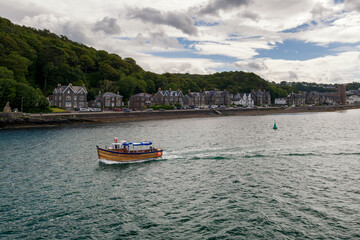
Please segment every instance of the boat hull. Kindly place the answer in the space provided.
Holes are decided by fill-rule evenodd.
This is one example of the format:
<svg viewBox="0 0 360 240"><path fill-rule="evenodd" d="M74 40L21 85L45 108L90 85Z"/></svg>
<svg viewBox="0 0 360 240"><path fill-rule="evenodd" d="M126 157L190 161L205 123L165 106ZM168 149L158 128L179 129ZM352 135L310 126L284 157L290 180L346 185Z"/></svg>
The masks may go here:
<svg viewBox="0 0 360 240"><path fill-rule="evenodd" d="M132 162L141 161L146 159L157 158L162 156L164 150L157 148L150 152L142 152L138 151L134 152L125 152L113 151L97 147L98 154L99 160L106 160L116 162Z"/></svg>

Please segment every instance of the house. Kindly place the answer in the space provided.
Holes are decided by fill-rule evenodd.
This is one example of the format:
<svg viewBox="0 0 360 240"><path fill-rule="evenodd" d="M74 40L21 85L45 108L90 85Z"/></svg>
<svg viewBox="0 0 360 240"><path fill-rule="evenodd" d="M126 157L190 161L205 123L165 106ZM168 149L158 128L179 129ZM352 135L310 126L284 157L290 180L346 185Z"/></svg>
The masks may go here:
<svg viewBox="0 0 360 240"><path fill-rule="evenodd" d="M184 105L189 106L204 106L205 104L205 94L204 96L203 92L191 92L189 89L188 94L185 95L183 99Z"/></svg>
<svg viewBox="0 0 360 240"><path fill-rule="evenodd" d="M183 104L183 100L184 96L181 90L174 91L173 92L171 88L168 90L161 90L161 88L159 88L157 93L154 96L154 105L171 105L178 104L182 106Z"/></svg>
<svg viewBox="0 0 360 240"><path fill-rule="evenodd" d="M259 106L264 105L271 105L271 97L270 93L265 91L259 90L256 93L253 89L252 91L251 94L253 101L254 99L254 104Z"/></svg>
<svg viewBox="0 0 360 240"><path fill-rule="evenodd" d="M118 91L117 94L110 92L106 92L102 94L99 91L99 95L95 97L95 100L91 102L91 106L106 109L119 108L123 106L123 96L120 95Z"/></svg>
<svg viewBox="0 0 360 240"><path fill-rule="evenodd" d="M356 104L360 104L360 96L358 95L350 95L352 96L348 96L347 101L347 103L351 105Z"/></svg>
<svg viewBox="0 0 360 240"><path fill-rule="evenodd" d="M67 108L77 108L86 107L87 105L87 93L88 93L85 87L86 86L73 86L71 83L67 86L61 86L61 84L58 84L57 88L54 89L53 93L54 94L49 96L50 105L54 105L58 107Z"/></svg>
<svg viewBox="0 0 360 240"><path fill-rule="evenodd" d="M129 100L129 108L134 109L142 109L154 105L154 99L153 95L145 93L138 93L138 94L131 96Z"/></svg>
<svg viewBox="0 0 360 240"><path fill-rule="evenodd" d="M251 96L251 93L237 93L235 94L230 94L230 100L232 104L245 106L246 107L253 107L254 105L254 101Z"/></svg>
<svg viewBox="0 0 360 240"><path fill-rule="evenodd" d="M287 99L285 98L276 98L274 102L276 106L277 105L286 105L287 103Z"/></svg>
<svg viewBox="0 0 360 240"><path fill-rule="evenodd" d="M291 92L288 96L287 99L287 103L290 105L304 105L306 101L307 95L308 94L300 93L295 93Z"/></svg>
<svg viewBox="0 0 360 240"><path fill-rule="evenodd" d="M321 105L326 104L330 104L332 105L340 102L340 100L339 95L335 92L322 92L322 93L314 91L310 91L312 92L307 93L305 103L308 104L319 104Z"/></svg>
<svg viewBox="0 0 360 240"><path fill-rule="evenodd" d="M224 105L228 105L231 103L230 99L230 95L228 91L223 91L213 90L211 91L205 91L203 92L205 96L205 104L211 106L215 105L217 106Z"/></svg>

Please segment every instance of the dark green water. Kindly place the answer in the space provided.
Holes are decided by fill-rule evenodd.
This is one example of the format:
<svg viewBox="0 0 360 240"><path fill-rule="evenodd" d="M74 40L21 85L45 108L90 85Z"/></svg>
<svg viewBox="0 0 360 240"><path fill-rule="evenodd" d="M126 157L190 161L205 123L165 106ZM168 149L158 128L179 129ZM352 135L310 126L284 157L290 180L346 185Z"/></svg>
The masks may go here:
<svg viewBox="0 0 360 240"><path fill-rule="evenodd" d="M5 239L255 239L360 239L360 110L342 112L324 113L172 120L34 129L0 131L0 238ZM148 140L165 149L164 157L160 160L134 164L108 165L98 163L95 145L110 145L114 136L133 141ZM278 130L272 130L274 119L277 123Z"/></svg>

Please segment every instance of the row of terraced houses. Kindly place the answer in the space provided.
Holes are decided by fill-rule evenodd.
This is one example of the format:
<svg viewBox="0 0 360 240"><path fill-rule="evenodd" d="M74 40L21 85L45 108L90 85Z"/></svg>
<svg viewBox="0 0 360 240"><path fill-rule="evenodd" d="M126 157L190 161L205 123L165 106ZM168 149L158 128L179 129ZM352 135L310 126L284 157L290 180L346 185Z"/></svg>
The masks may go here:
<svg viewBox="0 0 360 240"><path fill-rule="evenodd" d="M227 91L222 91L214 90L208 91L192 92L189 90L187 94L183 94L181 90L174 91L171 89L167 90L163 90L159 88L157 93L153 94L143 93L139 93L130 97L128 104L129 107L133 109L141 109L157 105L191 106L205 107L214 106L227 106L232 104L245 106L264 105L271 105L271 97L269 92L261 91L253 91L250 93L243 93L231 94ZM70 84L67 86L62 86L58 83L58 87L54 89L53 94L48 97L50 104L59 107L67 108L96 107L100 107L104 109L109 109L124 107L123 97L118 93L107 92L103 93L99 92L95 99L87 103L87 91L85 86L74 86Z"/></svg>
<svg viewBox="0 0 360 240"><path fill-rule="evenodd" d="M183 94L182 90L163 90L159 88L156 94L141 93L131 96L127 105L133 109L144 109L156 105L192 106L203 107L237 105L247 107L271 105L271 96L269 92L259 90L248 93L241 93L231 94L227 91L220 91L216 90L195 92L189 90L187 94ZM58 85L54 90L52 95L48 97L51 105L66 108L97 107L108 109L120 108L124 106L123 96L118 93L107 92L103 93L99 92L94 101L87 102L87 91L85 86L74 86L71 84L65 86ZM338 85L338 92L328 93L320 93L316 92L304 93L291 93L287 98L275 99L275 104L280 105L288 104L292 105L317 104L327 103L332 104L346 104L346 100L345 85Z"/></svg>

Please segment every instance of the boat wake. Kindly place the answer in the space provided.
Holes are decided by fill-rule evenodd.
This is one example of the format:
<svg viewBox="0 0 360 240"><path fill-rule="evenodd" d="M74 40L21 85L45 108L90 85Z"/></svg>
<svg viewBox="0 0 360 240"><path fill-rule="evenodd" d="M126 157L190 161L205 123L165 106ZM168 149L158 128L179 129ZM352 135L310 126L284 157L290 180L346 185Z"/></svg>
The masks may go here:
<svg viewBox="0 0 360 240"><path fill-rule="evenodd" d="M103 159L98 159L99 163L105 164L108 165L113 165L126 164L141 163L145 162L161 160L161 159L156 158L153 158L149 159L145 159L134 161L123 161L119 162L111 161Z"/></svg>

